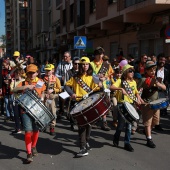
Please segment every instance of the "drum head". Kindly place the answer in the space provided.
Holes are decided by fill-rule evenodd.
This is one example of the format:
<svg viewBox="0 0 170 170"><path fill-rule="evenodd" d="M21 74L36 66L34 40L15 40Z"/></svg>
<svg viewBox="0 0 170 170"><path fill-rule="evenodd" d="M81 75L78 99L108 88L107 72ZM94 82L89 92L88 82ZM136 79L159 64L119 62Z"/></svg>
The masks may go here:
<svg viewBox="0 0 170 170"><path fill-rule="evenodd" d="M136 110L133 106L134 105L129 104L131 103L125 102L124 103L125 106L129 112L129 114L133 116L135 119L139 120L139 115Z"/></svg>
<svg viewBox="0 0 170 170"><path fill-rule="evenodd" d="M89 107L99 99L101 98L99 97L101 97L103 93L96 93L92 95L88 97L88 98L81 101L71 110L70 114L74 114L79 112Z"/></svg>
<svg viewBox="0 0 170 170"><path fill-rule="evenodd" d="M162 98L155 100L149 103L152 104L157 104L162 103L162 102L167 100L167 98Z"/></svg>

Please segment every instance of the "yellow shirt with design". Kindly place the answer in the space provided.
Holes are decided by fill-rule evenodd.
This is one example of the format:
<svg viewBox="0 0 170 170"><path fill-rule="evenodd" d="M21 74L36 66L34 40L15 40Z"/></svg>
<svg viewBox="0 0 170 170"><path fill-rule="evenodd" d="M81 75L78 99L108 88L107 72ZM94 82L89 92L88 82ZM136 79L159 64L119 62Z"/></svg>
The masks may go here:
<svg viewBox="0 0 170 170"><path fill-rule="evenodd" d="M101 64L97 66L93 60L91 63L90 61L90 63L92 67L94 76L95 75L99 73L97 72L99 72L102 65L102 62ZM110 75L114 73L113 69L109 63L109 69L106 73L106 75Z"/></svg>
<svg viewBox="0 0 170 170"><path fill-rule="evenodd" d="M123 93L118 93L117 97L117 101L120 103L121 102L126 102L133 103L133 101L129 96L125 95L124 96L124 100L122 94ZM139 93L137 89L137 86L136 81L132 80L133 81L127 81L132 90L133 93L136 97L136 93L137 95ZM115 86L118 88L122 88L121 81L121 79L119 79L114 83L114 87Z"/></svg>
<svg viewBox="0 0 170 170"><path fill-rule="evenodd" d="M93 70L93 75L99 74L98 73L100 70L103 62L101 62L101 64L97 66L94 61L90 62L91 65ZM105 75L105 78L106 76L109 81L111 76L114 72L112 66L109 64L109 68ZM107 80L103 81L103 87L106 88L107 88L107 83L106 85Z"/></svg>
<svg viewBox="0 0 170 170"><path fill-rule="evenodd" d="M53 89L55 93L58 93L62 91L61 86L60 80L54 75L51 75L50 77L49 84L52 85ZM43 80L44 80L45 83L46 81L48 85L48 77L46 74Z"/></svg>
<svg viewBox="0 0 170 170"><path fill-rule="evenodd" d="M67 81L65 85L68 86L72 87L73 89L73 91L76 95L77 96L79 97L75 99L78 101L81 100L82 97L88 93L77 83L77 82L74 78L73 76L71 79ZM84 82L91 88L92 91L96 86L98 86L98 84L95 84L93 80L93 77L88 75L83 75L80 77L83 81ZM100 87L97 87L94 91L96 91L100 90Z"/></svg>

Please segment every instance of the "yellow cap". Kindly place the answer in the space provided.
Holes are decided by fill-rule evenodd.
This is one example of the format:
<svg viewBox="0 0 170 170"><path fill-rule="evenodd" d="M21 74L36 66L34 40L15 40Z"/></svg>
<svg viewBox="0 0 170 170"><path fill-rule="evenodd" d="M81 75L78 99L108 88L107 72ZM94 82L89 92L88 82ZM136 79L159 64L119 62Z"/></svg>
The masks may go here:
<svg viewBox="0 0 170 170"><path fill-rule="evenodd" d="M123 66L122 71L122 75L127 69L131 68L135 68L134 67L128 64L124 65L126 66Z"/></svg>
<svg viewBox="0 0 170 170"><path fill-rule="evenodd" d="M52 64L46 64L44 70L48 70L49 71L53 69L54 69L54 65Z"/></svg>
<svg viewBox="0 0 170 170"><path fill-rule="evenodd" d="M89 58L84 56L84 58L83 56L80 60L81 65L83 63L90 63L90 59Z"/></svg>
<svg viewBox="0 0 170 170"><path fill-rule="evenodd" d="M13 56L17 57L20 56L20 52L19 51L15 51L13 55Z"/></svg>

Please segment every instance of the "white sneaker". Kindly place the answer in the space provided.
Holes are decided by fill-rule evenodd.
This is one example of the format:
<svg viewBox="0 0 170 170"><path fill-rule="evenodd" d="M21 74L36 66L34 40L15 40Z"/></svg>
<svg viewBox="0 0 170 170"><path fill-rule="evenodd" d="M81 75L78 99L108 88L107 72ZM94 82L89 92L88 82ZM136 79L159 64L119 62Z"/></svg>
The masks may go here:
<svg viewBox="0 0 170 170"><path fill-rule="evenodd" d="M79 153L77 153L77 157L83 157L88 155L87 149L81 149Z"/></svg>

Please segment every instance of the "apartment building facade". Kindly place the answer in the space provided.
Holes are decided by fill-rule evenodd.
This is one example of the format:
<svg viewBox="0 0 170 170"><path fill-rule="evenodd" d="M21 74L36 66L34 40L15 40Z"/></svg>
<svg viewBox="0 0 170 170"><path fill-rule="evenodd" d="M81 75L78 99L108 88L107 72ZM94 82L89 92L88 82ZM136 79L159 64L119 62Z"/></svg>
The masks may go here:
<svg viewBox="0 0 170 170"><path fill-rule="evenodd" d="M27 35L28 29L27 24L28 26L27 19L27 7L28 3L27 0L14 0L16 1L10 0L5 0L6 18L6 36L7 38L6 43L6 47L7 49L6 54L8 57L12 57L14 51L16 50L20 51L22 55L26 55L27 53Z"/></svg>
<svg viewBox="0 0 170 170"><path fill-rule="evenodd" d="M138 58L143 53L149 54L154 53L157 55L163 51L166 55L170 55L170 44L165 42L167 38L165 33L170 24L170 1L164 0L35 0L6 0L6 24L7 46L7 53L12 55L13 51L18 50L23 54L29 54L37 58L38 61L43 62L50 59L55 58L60 62L64 51L68 50L72 52L73 57L78 55L78 51L74 47L74 36L87 36L87 46L86 50L81 50L81 55L93 55L93 49L98 46L102 46L105 50L107 55L112 59L122 53L126 58L129 53Z"/></svg>
<svg viewBox="0 0 170 170"><path fill-rule="evenodd" d="M84 53L91 53L94 48L98 46L102 46L106 50L106 54L112 59L118 54L123 54L126 58L129 53L137 57L144 53L148 54L154 53L157 55L163 51L166 55L170 55L170 48L168 43L165 43L165 29L169 26L170 14L170 1L162 0L94 0L58 0L56 6L57 9L60 10L60 18L57 22L60 29L57 30L57 38L60 39L60 51L63 52L66 47L70 50L73 51L73 55L77 55L77 53L74 49L74 36L87 36L87 48Z"/></svg>

